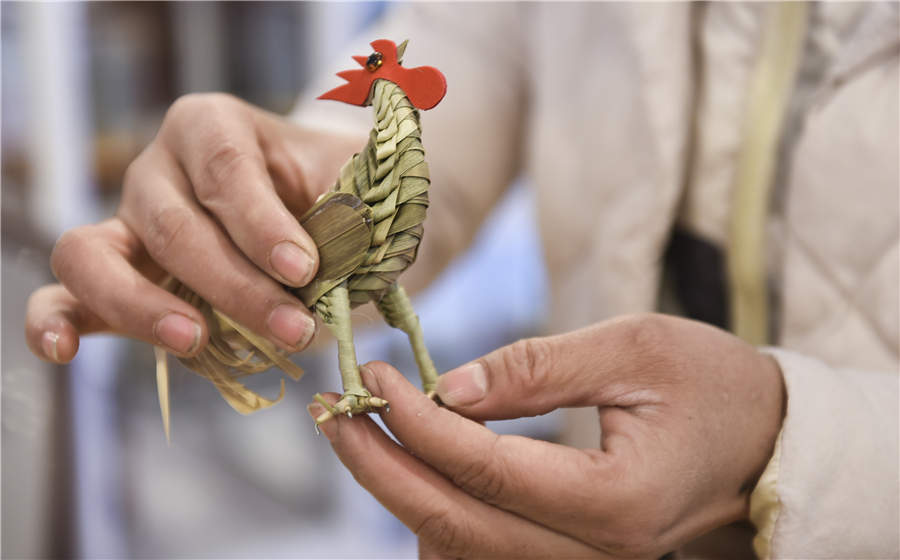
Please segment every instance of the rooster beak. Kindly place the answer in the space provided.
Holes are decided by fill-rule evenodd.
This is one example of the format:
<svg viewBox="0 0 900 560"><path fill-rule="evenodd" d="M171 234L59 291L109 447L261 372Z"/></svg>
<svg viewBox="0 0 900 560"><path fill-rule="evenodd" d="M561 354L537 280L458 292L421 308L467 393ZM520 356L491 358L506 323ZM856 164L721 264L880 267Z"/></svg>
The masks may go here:
<svg viewBox="0 0 900 560"><path fill-rule="evenodd" d="M403 57L408 43L408 39L403 41L400 45L397 46L397 58L398 64L402 64Z"/></svg>

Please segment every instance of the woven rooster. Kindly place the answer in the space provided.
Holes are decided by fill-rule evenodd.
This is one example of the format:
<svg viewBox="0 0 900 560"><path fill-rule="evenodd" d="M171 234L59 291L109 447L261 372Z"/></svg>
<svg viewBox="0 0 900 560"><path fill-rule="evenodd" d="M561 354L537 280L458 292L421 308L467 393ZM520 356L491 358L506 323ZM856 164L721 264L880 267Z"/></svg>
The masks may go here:
<svg viewBox="0 0 900 560"><path fill-rule="evenodd" d="M442 99L447 87L444 77L435 67L402 68L401 62L407 42L398 46L390 40L372 41L373 54L353 57L363 68L337 73L348 82L319 97L363 106L372 105L376 120L365 148L345 164L333 189L324 195L299 220L317 244L321 263L316 276L306 287L292 290L336 336L344 394L332 407L318 393L315 397L328 410L316 419L316 426L338 414L354 415L389 406L385 400L372 395L362 383L355 352L350 313L352 308L372 300L389 325L402 330L408 335L426 393L433 394L437 373L425 346L422 331L408 296L396 279L415 260L428 202L429 174L421 139L418 109L431 109ZM279 397L271 401L245 387L238 378L277 366L295 380L304 373L267 339L255 334L215 309L182 284L173 281L172 291L202 311L210 327L210 342L200 355L180 361L212 382L231 407L244 414L273 405L284 396L284 380ZM168 374L163 351L157 350L157 375L161 408L168 437Z"/></svg>

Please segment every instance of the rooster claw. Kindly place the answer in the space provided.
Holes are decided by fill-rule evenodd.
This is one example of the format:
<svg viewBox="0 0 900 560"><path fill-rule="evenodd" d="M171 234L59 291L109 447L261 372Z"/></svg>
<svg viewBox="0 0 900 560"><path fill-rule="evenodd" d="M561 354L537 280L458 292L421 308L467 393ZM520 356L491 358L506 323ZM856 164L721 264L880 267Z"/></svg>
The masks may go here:
<svg viewBox="0 0 900 560"><path fill-rule="evenodd" d="M343 414L352 419L355 414L360 414L372 412L379 408L384 408L389 411L389 403L384 399L370 395L367 390L362 393L345 393L339 401L333 405L327 402L321 394L314 395L314 400L326 408L327 411L318 416L315 420L317 435L319 432L318 426L331 419Z"/></svg>

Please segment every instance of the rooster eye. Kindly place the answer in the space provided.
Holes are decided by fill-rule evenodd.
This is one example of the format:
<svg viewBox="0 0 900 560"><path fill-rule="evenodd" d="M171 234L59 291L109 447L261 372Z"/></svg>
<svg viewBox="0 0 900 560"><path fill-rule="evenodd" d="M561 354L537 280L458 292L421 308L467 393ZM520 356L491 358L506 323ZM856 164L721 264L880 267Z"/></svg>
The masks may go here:
<svg viewBox="0 0 900 560"><path fill-rule="evenodd" d="M366 62L366 68L369 72L373 72L377 70L383 63L383 57L382 53L378 52L373 52L368 58Z"/></svg>

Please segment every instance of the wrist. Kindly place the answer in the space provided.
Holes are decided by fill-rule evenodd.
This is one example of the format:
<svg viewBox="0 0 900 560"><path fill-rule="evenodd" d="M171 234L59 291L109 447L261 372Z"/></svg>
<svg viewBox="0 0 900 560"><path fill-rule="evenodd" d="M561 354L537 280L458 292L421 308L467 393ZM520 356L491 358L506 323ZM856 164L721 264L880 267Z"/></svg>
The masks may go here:
<svg viewBox="0 0 900 560"><path fill-rule="evenodd" d="M764 443L756 455L751 477L744 483L744 488L749 492L755 488L773 456L781 431L785 415L787 398L783 375L780 367L776 359L768 354L758 351L760 359L760 377L762 390L759 399L761 408L766 411L761 415L761 439Z"/></svg>

